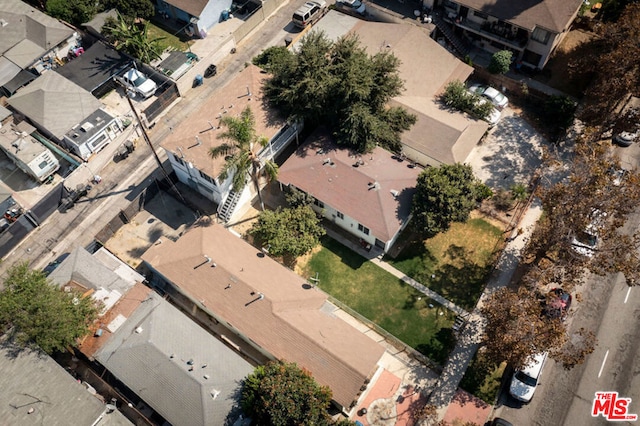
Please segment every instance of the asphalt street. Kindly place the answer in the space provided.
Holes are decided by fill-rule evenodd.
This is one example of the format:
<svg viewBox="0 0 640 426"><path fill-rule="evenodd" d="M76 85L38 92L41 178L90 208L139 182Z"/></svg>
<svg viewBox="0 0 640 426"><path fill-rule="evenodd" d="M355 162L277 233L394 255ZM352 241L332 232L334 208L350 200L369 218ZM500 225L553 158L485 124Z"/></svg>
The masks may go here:
<svg viewBox="0 0 640 426"><path fill-rule="evenodd" d="M617 391L620 397L631 398L630 413L640 414L640 329L637 325L640 319L640 288L629 288L621 274L604 277L591 276L578 291L580 300L572 314L570 328L575 331L582 327L596 332L598 344L593 353L588 356L585 363L569 370L551 360L546 365L535 396L530 404L522 405L508 396L505 388L502 393L495 414L517 425L549 425L586 426L608 424L603 417L592 418L591 410L596 391ZM640 215L634 215L626 226L631 227L640 223Z"/></svg>

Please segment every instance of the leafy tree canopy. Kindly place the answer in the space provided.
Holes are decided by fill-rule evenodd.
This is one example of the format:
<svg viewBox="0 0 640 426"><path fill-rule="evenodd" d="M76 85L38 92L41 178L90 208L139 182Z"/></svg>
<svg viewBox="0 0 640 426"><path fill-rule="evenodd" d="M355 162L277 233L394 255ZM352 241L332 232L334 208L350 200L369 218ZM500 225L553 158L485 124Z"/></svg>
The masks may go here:
<svg viewBox="0 0 640 426"><path fill-rule="evenodd" d="M301 118L312 125L323 123L333 130L337 143L365 153L378 145L394 150L400 150L400 135L415 123L416 117L400 107L388 108L388 101L402 92L403 84L398 74L399 61L394 55L384 52L369 56L355 35L348 35L333 43L322 32L312 32L303 38L298 53L292 54L278 48L268 49L253 60L273 75L265 84L265 93L268 99L291 117Z"/></svg>
<svg viewBox="0 0 640 426"><path fill-rule="evenodd" d="M541 308L537 295L540 288L560 287L571 293L582 282L587 273L603 276L612 273L622 272L630 285L640 282L640 233L634 230L622 232L628 216L635 212L640 198L640 177L636 171L628 171L621 177L613 173L621 168L618 159L612 156L608 144L597 144L598 132L588 128L576 142L570 175L562 180L550 174L551 183L543 180L536 193L540 197L545 214L536 226L522 255L523 274L517 291L505 290L495 293L485 305L483 312L488 321L485 338L486 351L495 363L505 359L517 366L522 366L527 357L542 351L550 351L551 356L568 368L580 364L593 349L596 336L590 331L582 328L569 334L564 323L541 316ZM597 226L597 242L589 257L576 252L572 244L574 237L593 223L595 213L600 219Z"/></svg>
<svg viewBox="0 0 640 426"><path fill-rule="evenodd" d="M130 18L138 18L149 19L154 16L155 10L153 3L149 0L101 0L104 9L116 9L121 14Z"/></svg>
<svg viewBox="0 0 640 426"><path fill-rule="evenodd" d="M294 208L279 208L275 211L266 210L260 213L258 220L253 226L250 232L262 245L269 245L269 252L275 256L286 256L297 257L307 253L319 244L319 238L325 234L324 229L320 226L320 222L315 213L308 204Z"/></svg>
<svg viewBox="0 0 640 426"><path fill-rule="evenodd" d="M426 169L419 175L412 207L413 218L415 227L427 235L434 235L440 232L447 230L452 222L465 222L468 218L470 213L482 199L488 198L491 194L490 189L480 182L474 175L470 166L458 163L453 165L442 165L438 167L430 167Z"/></svg>
<svg viewBox="0 0 640 426"><path fill-rule="evenodd" d="M70 23L74 25L78 25L90 21L98 11L99 4L92 0L76 0L72 1L64 0L46 0L46 13L53 17Z"/></svg>
<svg viewBox="0 0 640 426"><path fill-rule="evenodd" d="M456 80L449 83L440 97L440 100L446 105L451 108L466 112L477 119L484 119L490 115L494 108L490 102L480 100L483 99L477 94L469 92L464 84L460 80Z"/></svg>
<svg viewBox="0 0 640 426"><path fill-rule="evenodd" d="M490 63L488 67L488 71L493 74L504 74L509 70L511 63L513 55L512 51L506 50L502 50L493 54L491 58Z"/></svg>
<svg viewBox="0 0 640 426"><path fill-rule="evenodd" d="M241 405L246 414L252 418L255 424L279 426L308 425L330 425L331 421L327 412L332 396L331 391L328 387L318 385L310 373L299 368L295 363L279 362L272 362L263 366L259 366L246 379L243 386L241 398Z"/></svg>
<svg viewBox="0 0 640 426"><path fill-rule="evenodd" d="M629 4L624 10L617 22L609 22L597 27L598 36L587 43L575 62L571 63L569 68L573 73L581 78L592 78L591 83L586 91L580 118L592 125L599 125L604 124L605 128L613 124L617 117L617 105L630 94L640 94L640 25L640 3L636 2ZM629 3L626 1L619 1L618 4Z"/></svg>
<svg viewBox="0 0 640 426"><path fill-rule="evenodd" d="M0 327L2 331L11 333L18 344L25 346L33 342L46 352L50 354L56 351L63 350L68 346L75 345L77 339L85 335L89 330L89 326L97 316L97 308L94 301L89 297L83 297L77 292L67 293L48 283L46 278L42 271L29 269L26 263L11 268L4 283L5 287L0 294Z"/></svg>

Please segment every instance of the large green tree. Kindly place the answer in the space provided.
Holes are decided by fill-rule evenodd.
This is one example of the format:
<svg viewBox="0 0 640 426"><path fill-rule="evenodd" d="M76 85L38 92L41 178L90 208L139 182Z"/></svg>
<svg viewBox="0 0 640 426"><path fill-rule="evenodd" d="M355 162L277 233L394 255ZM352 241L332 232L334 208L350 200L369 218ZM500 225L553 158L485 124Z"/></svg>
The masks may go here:
<svg viewBox="0 0 640 426"><path fill-rule="evenodd" d="M322 425L332 424L327 412L331 399L332 393L328 387L319 385L314 379L309 372L299 368L295 363L279 362L271 362L265 365L257 367L245 380L241 395L241 405L246 414L253 419L254 424L277 426Z"/></svg>
<svg viewBox="0 0 640 426"><path fill-rule="evenodd" d="M97 307L91 297L84 297L76 292L65 292L47 282L46 278L42 271L29 269L28 265L24 263L11 268L4 282L5 288L0 294L0 325L2 332L11 334L19 345L27 345L32 342L49 354L75 344L77 339L85 335L89 330L89 326L97 316Z"/></svg>
<svg viewBox="0 0 640 426"><path fill-rule="evenodd" d="M320 220L310 206L305 205L294 208L279 208L275 211L267 210L260 213L258 220L253 226L250 232L262 246L268 245L270 254L277 256L284 256L297 257L307 253L319 244L319 238L326 233L320 225Z"/></svg>
<svg viewBox="0 0 640 426"><path fill-rule="evenodd" d="M348 35L333 43L321 32L312 32L303 38L299 50L294 54L278 48L268 49L253 61L272 73L272 77L265 83L265 94L272 103L282 109L286 115L303 119L310 125L325 124L331 129L338 143L362 152L369 151L378 145L394 150L400 150L400 135L415 123L416 117L400 107L389 107L388 102L403 91L403 83L398 74L399 61L392 53L380 52L372 56L367 53L355 35Z"/></svg>
<svg viewBox="0 0 640 426"><path fill-rule="evenodd" d="M153 17L155 10L153 3L149 0L100 0L104 9L116 9L121 14L130 18L138 18L149 19Z"/></svg>
<svg viewBox="0 0 640 426"><path fill-rule="evenodd" d="M161 43L164 37L151 38L148 33L149 21L140 24L135 22L131 19L118 14L118 18L116 22L109 23L104 27L104 31L108 39L113 43L117 50L122 51L136 58L145 63L149 63L154 60L160 58L163 49Z"/></svg>
<svg viewBox="0 0 640 426"><path fill-rule="evenodd" d="M414 225L416 229L428 235L434 235L448 229L452 222L465 222L468 218L470 213L476 206L478 202L491 195L491 191L474 176L473 171L469 165L457 163L453 165L442 165L438 167L430 167L424 170L419 176L413 201L412 210Z"/></svg>
<svg viewBox="0 0 640 426"><path fill-rule="evenodd" d="M255 118L251 109L248 105L238 116L225 115L221 120L221 124L227 128L217 137L229 141L211 149L209 154L212 158L227 157L219 177L224 181L231 173L232 177L232 187L234 191L239 192L244 188L248 174L255 186L259 198L261 209L264 210L264 206L259 181L261 174L265 175L269 181L277 178L278 166L272 159L261 159L258 155L260 148L266 146L268 140L264 137L257 137L255 129Z"/></svg>
<svg viewBox="0 0 640 426"><path fill-rule="evenodd" d="M90 21L98 11L99 3L92 0L46 0L46 12L52 17L77 25Z"/></svg>
<svg viewBox="0 0 640 426"><path fill-rule="evenodd" d="M491 114L494 109L494 105L487 101L482 101L480 95L468 91L464 83L458 80L454 80L445 86L445 91L441 94L440 99L446 106L457 110L466 112L472 116L479 119L485 119Z"/></svg>

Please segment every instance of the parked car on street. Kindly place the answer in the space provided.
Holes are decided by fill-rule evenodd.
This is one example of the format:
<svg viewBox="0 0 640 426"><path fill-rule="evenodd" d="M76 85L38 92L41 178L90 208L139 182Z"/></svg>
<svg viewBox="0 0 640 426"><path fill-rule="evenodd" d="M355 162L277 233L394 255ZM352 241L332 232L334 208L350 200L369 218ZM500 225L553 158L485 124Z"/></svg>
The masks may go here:
<svg viewBox="0 0 640 426"><path fill-rule="evenodd" d="M595 253L598 242L599 235L599 231L602 227L606 218L606 213L594 208L591 214L591 221L584 230L579 232L572 237L571 242L573 250L577 253L592 258Z"/></svg>
<svg viewBox="0 0 640 426"><path fill-rule="evenodd" d="M616 144L622 147L629 147L636 139L638 135L634 132L622 132L614 136L613 141Z"/></svg>
<svg viewBox="0 0 640 426"><path fill-rule="evenodd" d="M317 0L311 1L305 3L293 14L292 19L293 23L300 28L304 28L308 26L313 24L323 16L326 10L327 6L325 0Z"/></svg>
<svg viewBox="0 0 640 426"><path fill-rule="evenodd" d="M477 94L487 99L494 104L495 107L499 109L504 109L508 104L508 98L498 90L490 86L475 84L469 87L468 90L473 93Z"/></svg>
<svg viewBox="0 0 640 426"><path fill-rule="evenodd" d="M572 302L572 295L560 288L553 288L547 295L545 299L544 313L550 318L557 318L565 320L566 318Z"/></svg>
<svg viewBox="0 0 640 426"><path fill-rule="evenodd" d="M337 9L344 11L347 13L356 13L363 16L366 14L366 7L364 3L360 0L337 0L335 4Z"/></svg>
<svg viewBox="0 0 640 426"><path fill-rule="evenodd" d="M540 354L535 355L533 361L522 370L516 370L509 387L509 392L512 397L522 402L526 403L530 402L538 385L541 374L547 358L548 353L545 352Z"/></svg>
<svg viewBox="0 0 640 426"><path fill-rule="evenodd" d="M122 77L115 77L128 89L126 90L139 95L144 99L148 98L156 92L157 86L155 82L144 74L135 68L130 68Z"/></svg>

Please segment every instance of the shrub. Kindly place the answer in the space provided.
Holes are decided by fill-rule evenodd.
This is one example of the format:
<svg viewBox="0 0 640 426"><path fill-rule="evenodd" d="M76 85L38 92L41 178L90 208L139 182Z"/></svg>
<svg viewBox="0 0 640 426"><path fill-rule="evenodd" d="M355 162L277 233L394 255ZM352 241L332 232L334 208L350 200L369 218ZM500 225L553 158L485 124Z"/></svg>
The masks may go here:
<svg viewBox="0 0 640 426"><path fill-rule="evenodd" d="M489 63L488 71L493 74L502 74L506 73L509 69L511 64L513 53L508 50L502 50L493 54L490 64Z"/></svg>

